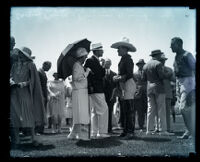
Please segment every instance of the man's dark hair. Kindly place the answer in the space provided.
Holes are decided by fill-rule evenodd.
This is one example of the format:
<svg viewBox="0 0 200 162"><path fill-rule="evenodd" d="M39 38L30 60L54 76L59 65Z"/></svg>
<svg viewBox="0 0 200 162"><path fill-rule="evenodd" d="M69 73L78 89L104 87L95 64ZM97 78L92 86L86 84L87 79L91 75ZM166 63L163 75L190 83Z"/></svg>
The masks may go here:
<svg viewBox="0 0 200 162"><path fill-rule="evenodd" d="M180 46L184 45L183 44L183 40L179 37L176 37L172 38L172 40L173 41L179 45Z"/></svg>
<svg viewBox="0 0 200 162"><path fill-rule="evenodd" d="M43 66L46 65L50 65L51 67L51 62L49 61L45 61L44 63L43 61Z"/></svg>

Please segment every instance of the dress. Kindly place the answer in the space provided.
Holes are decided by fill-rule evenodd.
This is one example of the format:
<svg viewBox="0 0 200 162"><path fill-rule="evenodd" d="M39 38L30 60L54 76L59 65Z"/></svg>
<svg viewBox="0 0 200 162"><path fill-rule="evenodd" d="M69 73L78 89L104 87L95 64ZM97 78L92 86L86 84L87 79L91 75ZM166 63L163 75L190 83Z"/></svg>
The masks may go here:
<svg viewBox="0 0 200 162"><path fill-rule="evenodd" d="M49 106L50 111L50 115L55 116L53 117L58 117L58 114L62 119L64 116L65 99L65 88L64 88L65 86L63 81L61 80L54 80L49 82L49 87L50 91L56 95L56 98L50 97Z"/></svg>
<svg viewBox="0 0 200 162"><path fill-rule="evenodd" d="M69 140L71 138L76 138L76 135L80 136L79 137L79 139L89 139L89 128L90 118L89 111L88 92L88 84L87 79L88 73L84 71L84 69L80 62L79 61L75 62L75 63L73 67L72 76L72 100L73 120L73 124L71 133L68 136Z"/></svg>
<svg viewBox="0 0 200 162"><path fill-rule="evenodd" d="M10 101L10 110L11 126L16 127L33 127L36 125L44 124L45 120L44 111L44 104L42 98L42 94L40 82L39 77L35 65L32 61L28 61L26 62L15 62L13 65L11 69L10 75L14 82L17 83L24 82L28 82L28 85L22 88L18 87L11 88Z"/></svg>
<svg viewBox="0 0 200 162"><path fill-rule="evenodd" d="M72 118L73 117L72 106L72 88L70 87L66 87L65 90L65 97L66 95L65 103L66 101L64 112L65 110L65 118Z"/></svg>
<svg viewBox="0 0 200 162"><path fill-rule="evenodd" d="M72 100L73 118L73 124L89 124L89 118L90 120L89 113L89 108L88 97L87 80L87 76L85 76L85 72L83 67L82 66L79 62L76 62L73 67L72 80L73 80L72 85Z"/></svg>

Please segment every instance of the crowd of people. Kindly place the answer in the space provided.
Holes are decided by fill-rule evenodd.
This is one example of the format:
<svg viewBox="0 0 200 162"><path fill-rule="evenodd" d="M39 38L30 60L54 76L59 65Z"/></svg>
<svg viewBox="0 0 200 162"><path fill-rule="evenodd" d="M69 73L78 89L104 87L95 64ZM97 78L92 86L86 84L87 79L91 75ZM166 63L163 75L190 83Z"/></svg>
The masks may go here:
<svg viewBox="0 0 200 162"><path fill-rule="evenodd" d="M64 120L69 127L70 132L66 138L67 140L76 139L87 141L91 139L106 138L112 135L114 125L119 127L123 130L119 138L128 139L134 139L135 135L135 120L137 119L140 132L145 132L147 136L156 134L169 136L174 135L171 125L171 114L175 123L175 113L174 106L176 102L184 119L186 130L184 134L178 138L186 139L190 137L195 137L195 73L196 61L192 54L183 49L183 42L181 38L177 37L172 38L170 47L175 54L174 65L174 69L166 66L165 63L167 59L161 49L153 50L150 54L151 59L147 63L141 58L135 65L139 68L134 74L134 62L132 57L128 52L135 52L136 48L125 38L121 41L112 44L111 48L117 49L118 56L122 58L118 65L118 74L111 70L112 60L108 58L103 59L103 45L100 43L95 43L91 45L92 56L88 58L88 51L83 47L77 47L74 57L77 59L72 68L72 75L67 78L69 84L66 84L58 72L53 73L54 81L49 81L45 73L51 69L51 61L44 61L43 66L37 70L32 52L28 47L14 48L15 44L15 38L11 36L10 51L10 130L11 143L15 145L20 144L20 133L24 128L28 128L32 138L33 145L36 146L42 144L38 141L37 136L44 133L45 127L52 130L51 133L62 133L61 127Z"/></svg>

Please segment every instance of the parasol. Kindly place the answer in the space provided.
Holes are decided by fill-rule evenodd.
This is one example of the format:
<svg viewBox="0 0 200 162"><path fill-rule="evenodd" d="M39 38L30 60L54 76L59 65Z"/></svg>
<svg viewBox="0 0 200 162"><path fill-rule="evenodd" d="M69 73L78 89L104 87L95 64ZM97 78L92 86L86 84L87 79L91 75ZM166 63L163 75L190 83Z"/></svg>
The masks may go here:
<svg viewBox="0 0 200 162"><path fill-rule="evenodd" d="M91 42L85 38L77 41L73 43L68 45L62 52L59 57L57 61L57 71L60 77L61 78L65 79L69 76L72 75L72 69L74 64L77 60L75 56L75 51L76 53L77 48L82 47L86 49L89 54L90 50L90 46Z"/></svg>

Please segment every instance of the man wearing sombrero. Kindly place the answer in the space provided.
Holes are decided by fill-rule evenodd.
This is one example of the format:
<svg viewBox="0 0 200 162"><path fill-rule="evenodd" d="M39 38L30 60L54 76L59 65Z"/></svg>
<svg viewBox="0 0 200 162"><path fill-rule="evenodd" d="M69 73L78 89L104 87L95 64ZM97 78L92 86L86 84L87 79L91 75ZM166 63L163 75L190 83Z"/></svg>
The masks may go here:
<svg viewBox="0 0 200 162"><path fill-rule="evenodd" d="M117 42L111 45L111 49L112 48L118 49L118 56L121 56L121 59L118 65L118 75L114 77L113 76L113 80L121 85L121 87L123 94L123 99L124 99L123 103L124 107L120 109L122 112L122 118L124 118L124 123L122 123L123 128L124 126L123 133L119 136L123 137L128 138L126 139L133 137L134 133L135 126L134 119L135 118L133 102L135 90L136 90L136 85L133 79L133 70L134 64L132 59L128 52L134 52L137 50L136 49L131 43L130 44L128 39L127 40L125 37L123 41ZM119 105L122 106L122 105L123 104Z"/></svg>
<svg viewBox="0 0 200 162"><path fill-rule="evenodd" d="M154 125L156 116L158 120L160 125L160 135L174 135L168 132L167 133L166 118L166 110L165 105L166 107L165 100L165 93L163 80L169 77L173 74L165 72L164 71L164 67L162 63L160 62L160 58L163 53L161 50L155 50L151 52L150 56L152 56L152 59L144 65L144 79L147 80L147 94L149 105L148 103L147 118L147 130L146 134L148 135L154 133Z"/></svg>

